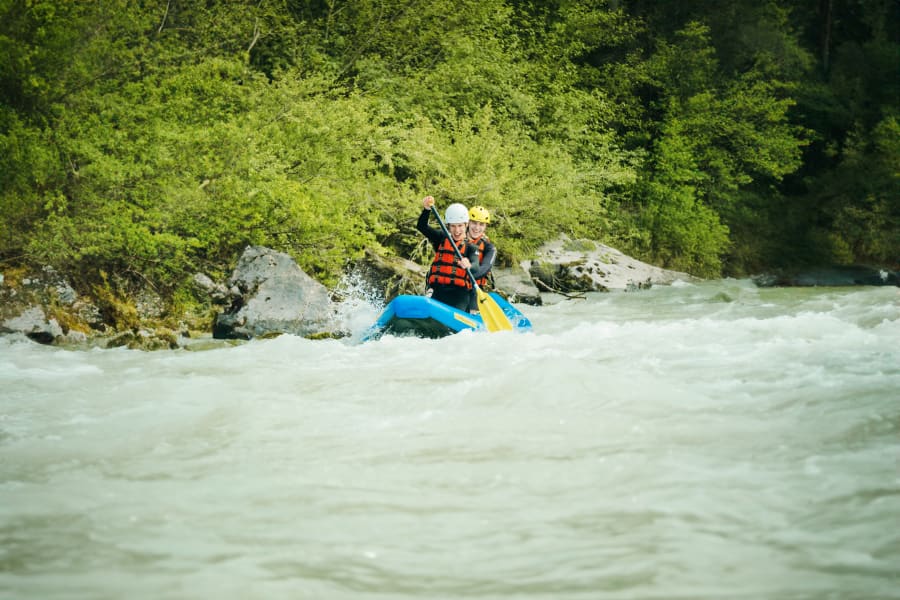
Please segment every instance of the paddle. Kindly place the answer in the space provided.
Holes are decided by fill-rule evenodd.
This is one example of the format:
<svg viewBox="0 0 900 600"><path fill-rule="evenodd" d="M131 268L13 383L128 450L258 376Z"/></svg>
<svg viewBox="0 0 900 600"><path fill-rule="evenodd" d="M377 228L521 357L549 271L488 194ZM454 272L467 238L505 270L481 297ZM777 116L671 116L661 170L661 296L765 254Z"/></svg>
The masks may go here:
<svg viewBox="0 0 900 600"><path fill-rule="evenodd" d="M512 330L513 326L505 314L495 300L486 293L478 286L477 282L470 269L466 269L476 292L477 301L483 321L489 331L493 332L505 330ZM460 261L463 257L456 244L452 242L452 238L446 226L435 207L432 205L431 210L440 225L443 232L451 242L451 245Z"/></svg>

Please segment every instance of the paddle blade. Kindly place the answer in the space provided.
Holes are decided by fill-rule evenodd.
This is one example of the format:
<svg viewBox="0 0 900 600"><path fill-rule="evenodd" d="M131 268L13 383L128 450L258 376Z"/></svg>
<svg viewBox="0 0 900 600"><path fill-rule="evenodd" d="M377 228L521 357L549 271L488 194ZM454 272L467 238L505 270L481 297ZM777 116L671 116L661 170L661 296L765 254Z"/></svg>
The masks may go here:
<svg viewBox="0 0 900 600"><path fill-rule="evenodd" d="M482 319L488 330L492 332L508 330L513 330L512 324L495 300L476 286L477 301Z"/></svg>

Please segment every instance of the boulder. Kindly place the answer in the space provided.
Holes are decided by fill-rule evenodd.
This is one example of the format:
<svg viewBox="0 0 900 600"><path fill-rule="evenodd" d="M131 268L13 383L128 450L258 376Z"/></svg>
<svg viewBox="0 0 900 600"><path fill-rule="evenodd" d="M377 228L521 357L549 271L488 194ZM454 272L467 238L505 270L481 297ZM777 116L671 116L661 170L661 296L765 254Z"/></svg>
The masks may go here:
<svg viewBox="0 0 900 600"><path fill-rule="evenodd" d="M83 332L73 330L72 326L87 330L91 323L86 319L99 310L85 299L80 298L68 281L51 267L47 266L37 272L33 272L21 277L0 278L0 333L20 333L37 342L45 344L64 344L78 342L86 337Z"/></svg>
<svg viewBox="0 0 900 600"><path fill-rule="evenodd" d="M251 246L246 248L227 283L227 288L235 288L239 295L234 300L230 308L217 316L212 335L218 339L249 339L286 333L308 337L335 336L335 307L326 288L306 274L289 255L265 247Z"/></svg>
<svg viewBox="0 0 900 600"><path fill-rule="evenodd" d="M686 273L668 270L645 263L628 256L616 249L591 240L573 240L564 235L555 240L545 244L538 249L536 259L523 262L523 267L528 271L531 277L543 291L562 293L629 291L648 288L654 285L668 285L676 281L696 281L696 278Z"/></svg>
<svg viewBox="0 0 900 600"><path fill-rule="evenodd" d="M65 333L55 318L47 318L41 306L31 306L19 314L4 320L0 325L0 332L7 333L22 333L34 341L44 344L52 344Z"/></svg>
<svg viewBox="0 0 900 600"><path fill-rule="evenodd" d="M127 349L148 351L161 350L171 350L179 347L177 335L173 331L160 328L152 331L148 330L140 329L136 331L130 330L119 332L106 340L105 348L112 348L127 347Z"/></svg>
<svg viewBox="0 0 900 600"><path fill-rule="evenodd" d="M512 302L538 306L542 305L541 293L527 270L520 265L515 265L510 268L499 268L495 266L492 270L493 278L493 289L508 299Z"/></svg>

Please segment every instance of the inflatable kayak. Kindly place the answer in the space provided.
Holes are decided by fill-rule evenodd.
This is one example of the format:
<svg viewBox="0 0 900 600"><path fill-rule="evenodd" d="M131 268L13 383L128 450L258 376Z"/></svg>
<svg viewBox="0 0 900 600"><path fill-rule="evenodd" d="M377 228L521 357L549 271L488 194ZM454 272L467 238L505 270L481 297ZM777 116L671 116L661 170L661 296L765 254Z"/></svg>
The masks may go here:
<svg viewBox="0 0 900 600"><path fill-rule="evenodd" d="M434 338L439 338L466 330L487 330L480 315L473 315L424 296L400 295L390 302L384 309L378 319L365 334L364 340L377 339L386 334ZM488 295L495 301L512 324L513 330L520 331L531 330L531 323L523 314L500 295L492 292Z"/></svg>

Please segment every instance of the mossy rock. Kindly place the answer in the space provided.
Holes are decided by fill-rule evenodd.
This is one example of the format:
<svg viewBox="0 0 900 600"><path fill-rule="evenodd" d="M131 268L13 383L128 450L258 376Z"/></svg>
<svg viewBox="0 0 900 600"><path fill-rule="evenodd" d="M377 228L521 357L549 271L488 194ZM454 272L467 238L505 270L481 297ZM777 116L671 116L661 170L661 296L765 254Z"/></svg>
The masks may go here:
<svg viewBox="0 0 900 600"><path fill-rule="evenodd" d="M106 348L113 348L126 347L132 350L152 351L159 350L171 350L179 347L176 333L167 329L162 328L154 331L140 331L126 330L118 333L109 339L105 343Z"/></svg>
<svg viewBox="0 0 900 600"><path fill-rule="evenodd" d="M584 261L578 261L564 265L535 261L531 266L529 273L534 278L542 282L547 289L564 293L593 291L597 288L591 276L585 273L578 274L574 267L583 266Z"/></svg>

